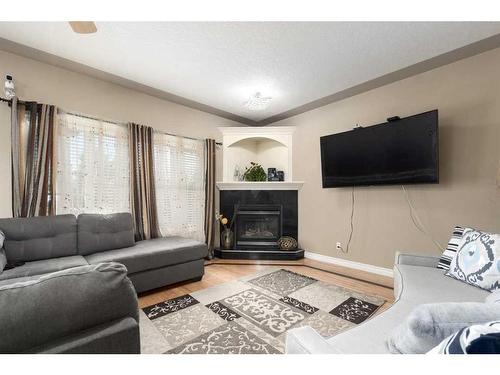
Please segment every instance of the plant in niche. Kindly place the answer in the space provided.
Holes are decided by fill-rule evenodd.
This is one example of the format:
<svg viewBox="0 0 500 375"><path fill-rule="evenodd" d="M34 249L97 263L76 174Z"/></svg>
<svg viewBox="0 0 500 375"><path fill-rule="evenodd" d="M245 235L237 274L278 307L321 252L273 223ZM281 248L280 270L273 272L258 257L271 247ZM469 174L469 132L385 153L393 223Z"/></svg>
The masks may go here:
<svg viewBox="0 0 500 375"><path fill-rule="evenodd" d="M253 162L252 161L250 167L246 168L242 178L246 181L256 182L259 181L266 181L266 173L261 165L257 163Z"/></svg>

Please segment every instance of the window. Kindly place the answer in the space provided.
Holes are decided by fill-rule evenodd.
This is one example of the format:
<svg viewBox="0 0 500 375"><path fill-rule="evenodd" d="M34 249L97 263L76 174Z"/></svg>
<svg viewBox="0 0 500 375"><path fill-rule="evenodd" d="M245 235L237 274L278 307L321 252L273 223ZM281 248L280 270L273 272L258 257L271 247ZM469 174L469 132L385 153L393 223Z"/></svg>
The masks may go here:
<svg viewBox="0 0 500 375"><path fill-rule="evenodd" d="M59 115L57 146L57 179L56 200L57 214L64 214L130 212L130 176L128 132L126 126L64 113ZM164 237L176 235L204 241L205 177L204 142L155 132L154 137L155 177L158 217L161 232Z"/></svg>
<svg viewBox="0 0 500 375"><path fill-rule="evenodd" d="M163 236L178 235L204 241L204 221L205 195L204 182L205 178L204 155L204 145L203 141L177 137L156 132L154 136L155 168L155 178L158 216L160 228Z"/></svg>
<svg viewBox="0 0 500 375"><path fill-rule="evenodd" d="M128 132L127 127L109 122L91 119L69 114L59 114L57 146L58 152L56 200L57 214L72 213L76 215L83 213L99 213L130 212L130 198L129 153Z"/></svg>

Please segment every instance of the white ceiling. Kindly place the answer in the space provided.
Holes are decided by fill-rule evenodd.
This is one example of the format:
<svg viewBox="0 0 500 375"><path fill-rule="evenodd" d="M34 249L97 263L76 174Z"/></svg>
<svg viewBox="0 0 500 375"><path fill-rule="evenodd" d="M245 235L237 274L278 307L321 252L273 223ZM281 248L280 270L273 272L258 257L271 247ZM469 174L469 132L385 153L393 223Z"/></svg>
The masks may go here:
<svg viewBox="0 0 500 375"><path fill-rule="evenodd" d="M74 34L67 23L0 22L0 37L44 51L133 81L253 120L261 120L392 72L491 36L500 33L500 23L444 22L338 22L316 23L276 22L220 22L216 23L202 22L97 22L98 33L89 35ZM269 108L260 112L251 112L242 104L256 91L273 98Z"/></svg>

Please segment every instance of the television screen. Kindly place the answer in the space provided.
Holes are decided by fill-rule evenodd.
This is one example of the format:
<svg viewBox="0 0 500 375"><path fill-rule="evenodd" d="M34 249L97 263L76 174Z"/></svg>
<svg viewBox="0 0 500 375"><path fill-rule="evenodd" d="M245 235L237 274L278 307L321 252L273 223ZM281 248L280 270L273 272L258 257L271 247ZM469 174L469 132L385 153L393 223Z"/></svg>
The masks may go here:
<svg viewBox="0 0 500 375"><path fill-rule="evenodd" d="M399 184L418 183L438 183L438 110L428 112L377 125L359 128L346 132L320 137L323 188L365 185Z"/></svg>

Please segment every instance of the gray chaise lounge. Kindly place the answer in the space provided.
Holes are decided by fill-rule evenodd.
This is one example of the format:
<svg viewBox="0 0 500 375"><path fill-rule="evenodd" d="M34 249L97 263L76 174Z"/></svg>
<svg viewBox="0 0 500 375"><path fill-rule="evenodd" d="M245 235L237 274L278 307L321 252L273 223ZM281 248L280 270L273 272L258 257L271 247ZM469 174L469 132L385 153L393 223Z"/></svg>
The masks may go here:
<svg viewBox="0 0 500 375"><path fill-rule="evenodd" d="M109 215L61 215L45 217L0 219L0 229L5 235L3 250L9 264L19 264L14 268L0 271L0 352L139 353L138 311L136 293L187 280L200 279L204 273L204 259L207 254L206 244L180 237L171 237L135 242L132 217L128 212ZM42 325L49 327L44 334L36 335ZM93 303L99 300L99 307Z"/></svg>
<svg viewBox="0 0 500 375"><path fill-rule="evenodd" d="M488 292L445 276L445 271L437 268L439 257L402 254L397 253L394 269L394 291L396 302L391 308L354 328L350 329L331 338L326 339L319 335L313 328L306 326L289 331L286 340L286 352L293 354L311 353L322 354L369 354L373 353L390 354L386 341L398 324L402 322L415 307L422 304L444 302L484 302Z"/></svg>

